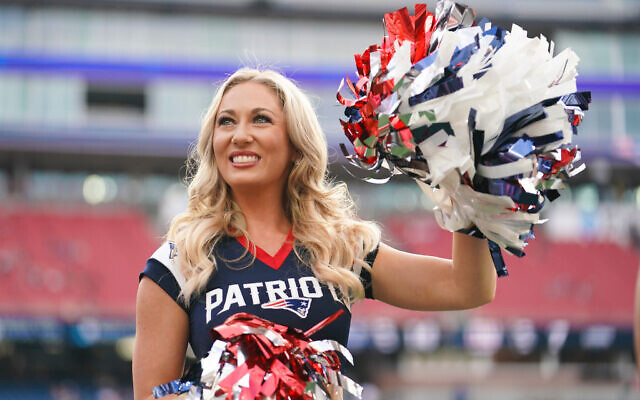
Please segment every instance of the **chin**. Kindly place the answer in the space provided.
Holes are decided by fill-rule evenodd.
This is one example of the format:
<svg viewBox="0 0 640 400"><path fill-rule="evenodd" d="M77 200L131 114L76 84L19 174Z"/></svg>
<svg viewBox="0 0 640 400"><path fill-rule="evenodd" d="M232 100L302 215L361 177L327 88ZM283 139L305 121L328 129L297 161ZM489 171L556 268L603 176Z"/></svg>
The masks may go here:
<svg viewBox="0 0 640 400"><path fill-rule="evenodd" d="M265 185L264 180L260 179L252 178L234 178L236 179L225 180L231 189L235 189L258 188Z"/></svg>

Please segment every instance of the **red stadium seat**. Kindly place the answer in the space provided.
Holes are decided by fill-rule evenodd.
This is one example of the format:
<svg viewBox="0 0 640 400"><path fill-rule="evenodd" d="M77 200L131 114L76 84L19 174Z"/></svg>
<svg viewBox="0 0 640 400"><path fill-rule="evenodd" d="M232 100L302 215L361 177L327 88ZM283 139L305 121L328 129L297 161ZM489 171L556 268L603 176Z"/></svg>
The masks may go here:
<svg viewBox="0 0 640 400"><path fill-rule="evenodd" d="M0 312L4 315L55 316L71 320L88 315L133 318L138 275L149 255L154 251L158 244L144 215L134 210L76 210L43 208L13 208L0 211L0 305Z"/></svg>
<svg viewBox="0 0 640 400"><path fill-rule="evenodd" d="M505 254L504 258L509 269L510 277L499 279L495 301L470 312L475 315L507 320L529 318L539 325L557 319L565 319L573 325L584 325L598 323L605 323L631 327L632 320L634 291L636 276L640 262L638 255L632 248L609 242L553 242L545 238L538 228L535 238L526 248L526 257L520 258ZM431 215L426 214L422 217L396 215L385 222L387 240L408 251L443 257L451 257L451 234L439 228ZM398 309L375 302L366 301L354 307L354 318L384 315L401 320L413 317L424 317L425 313L417 313Z"/></svg>
<svg viewBox="0 0 640 400"><path fill-rule="evenodd" d="M159 239L154 236L144 215L134 210L61 210L26 208L0 210L0 311L3 315L58 316L64 319L74 319L86 315L133 317L138 274L147 258L159 244ZM497 298L491 303L471 312L476 315L507 320L527 317L537 323L545 323L555 319L565 319L574 324L610 323L627 326L631 325L635 279L640 259L632 249L612 243L592 242L552 242L537 232L538 237L526 249L527 255L523 258L504 255L511 275L498 281ZM386 240L405 250L449 258L451 250L451 234L440 229L428 213L423 218L395 216L386 222ZM354 306L354 318L385 316L400 320L415 317L424 317L424 313L401 310L376 302L365 301Z"/></svg>

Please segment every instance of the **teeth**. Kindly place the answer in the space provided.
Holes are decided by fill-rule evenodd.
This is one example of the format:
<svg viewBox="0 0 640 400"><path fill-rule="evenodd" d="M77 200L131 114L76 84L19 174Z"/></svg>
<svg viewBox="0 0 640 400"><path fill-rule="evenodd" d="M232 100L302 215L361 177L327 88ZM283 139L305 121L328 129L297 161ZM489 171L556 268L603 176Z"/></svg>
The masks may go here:
<svg viewBox="0 0 640 400"><path fill-rule="evenodd" d="M232 162L237 163L247 163L256 162L260 159L259 158L258 156L241 155L239 156L235 156L232 158Z"/></svg>

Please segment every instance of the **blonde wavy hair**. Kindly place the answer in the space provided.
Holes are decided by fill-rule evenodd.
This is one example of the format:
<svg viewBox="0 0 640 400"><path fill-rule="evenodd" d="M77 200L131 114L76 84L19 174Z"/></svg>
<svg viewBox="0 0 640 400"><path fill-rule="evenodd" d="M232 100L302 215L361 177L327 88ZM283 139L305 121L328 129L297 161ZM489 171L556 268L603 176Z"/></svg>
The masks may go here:
<svg viewBox="0 0 640 400"><path fill-rule="evenodd" d="M295 239L294 250L298 258L310 267L319 280L338 289L341 301L348 305L364 295L363 285L356 271L371 269L364 259L380 242L380 230L376 224L361 220L356 216L354 204L344 183L334 184L327 179L327 143L309 99L293 82L274 71L243 68L231 75L220 87L214 97L203 120L197 145L191 153L187 165L188 193L189 197L187 209L172 220L167 239L175 243L179 266L186 279L181 295L187 305L193 296L203 291L210 277L217 270L213 253L215 246L222 237L244 235L250 241L242 211L232 198L230 189L219 173L214 156L212 141L218 109L224 94L236 85L249 81L261 83L272 89L281 101L286 121L286 128L291 144L301 156L290 171L287 183L284 210L292 226L292 232Z"/></svg>

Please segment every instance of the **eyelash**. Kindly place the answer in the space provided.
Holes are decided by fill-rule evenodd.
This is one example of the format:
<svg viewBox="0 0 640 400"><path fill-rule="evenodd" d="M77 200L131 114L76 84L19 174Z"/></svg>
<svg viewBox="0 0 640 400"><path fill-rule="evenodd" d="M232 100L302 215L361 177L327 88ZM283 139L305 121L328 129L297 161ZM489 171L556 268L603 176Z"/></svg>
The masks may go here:
<svg viewBox="0 0 640 400"><path fill-rule="evenodd" d="M217 124L218 126L227 125L227 122L233 123L234 122L233 119L232 119L228 117L220 117Z"/></svg>
<svg viewBox="0 0 640 400"><path fill-rule="evenodd" d="M261 118L261 120L262 118L265 122L270 123L272 122L270 118L268 116L260 114L256 115L253 120L255 121L254 122Z"/></svg>
<svg viewBox="0 0 640 400"><path fill-rule="evenodd" d="M218 121L217 125L219 126L226 125L229 123L233 123L235 122L232 118L224 116L219 118ZM258 122L259 118L260 119L264 120L262 121L268 123L272 123L272 120L268 116L260 114L258 114L253 118L253 122Z"/></svg>

